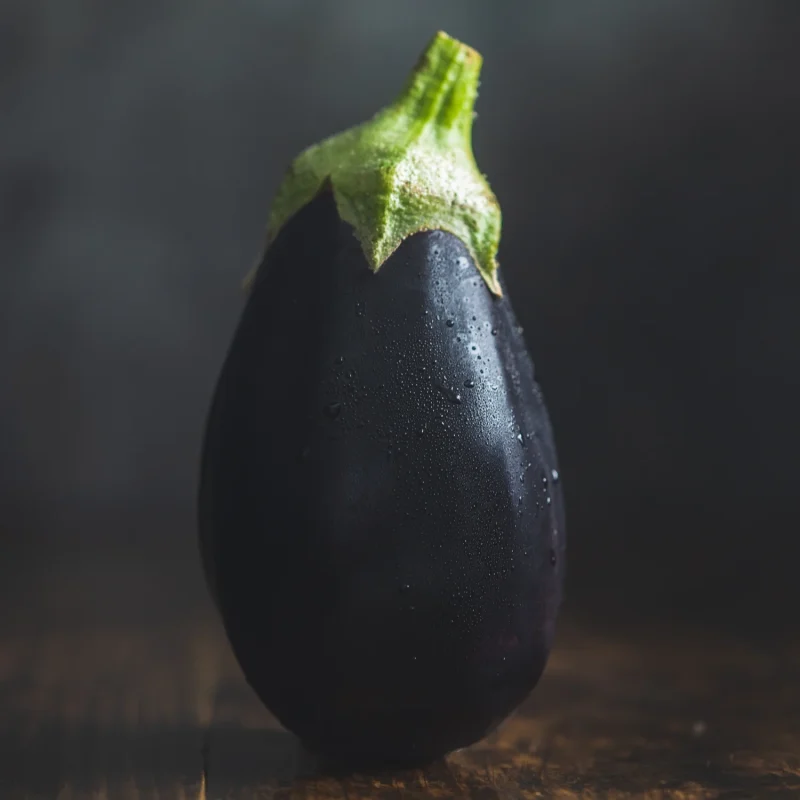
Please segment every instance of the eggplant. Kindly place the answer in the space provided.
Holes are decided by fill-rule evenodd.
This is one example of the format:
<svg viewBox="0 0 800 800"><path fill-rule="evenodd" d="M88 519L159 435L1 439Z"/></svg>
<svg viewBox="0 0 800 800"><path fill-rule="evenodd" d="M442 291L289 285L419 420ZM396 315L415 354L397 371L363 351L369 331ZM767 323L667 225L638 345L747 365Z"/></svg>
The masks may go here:
<svg viewBox="0 0 800 800"><path fill-rule="evenodd" d="M420 765L481 739L519 706L541 677L549 654L562 593L565 546L564 506L552 429L534 368L495 261L500 225L499 208L471 154L471 126L481 58L474 50L439 32L423 55L398 101L371 121L305 151L289 170L272 209L265 255L248 280L248 297L214 393L203 444L198 509L201 553L205 574L233 650L249 684L267 707L314 754L347 765Z"/></svg>

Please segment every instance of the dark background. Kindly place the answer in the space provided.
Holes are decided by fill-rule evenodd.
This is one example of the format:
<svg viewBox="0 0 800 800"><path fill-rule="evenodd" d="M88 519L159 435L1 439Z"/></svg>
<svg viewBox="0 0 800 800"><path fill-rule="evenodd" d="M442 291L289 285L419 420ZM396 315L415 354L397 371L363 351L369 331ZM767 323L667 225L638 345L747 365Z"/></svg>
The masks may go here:
<svg viewBox="0 0 800 800"><path fill-rule="evenodd" d="M798 502L800 175L800 3L670 0L415 2L261 0L5 0L0 7L0 588L2 623L181 618L210 613L195 546L194 502L199 444L211 391L244 300L239 285L261 247L269 202L290 159L305 146L366 118L393 98L434 30L441 28L481 50L486 61L474 135L476 157L504 206L501 265L541 377L556 429L568 506L569 554L568 609L597 625L636 612L657 619L683 618L754 631L794 623L800 606L800 508Z"/></svg>

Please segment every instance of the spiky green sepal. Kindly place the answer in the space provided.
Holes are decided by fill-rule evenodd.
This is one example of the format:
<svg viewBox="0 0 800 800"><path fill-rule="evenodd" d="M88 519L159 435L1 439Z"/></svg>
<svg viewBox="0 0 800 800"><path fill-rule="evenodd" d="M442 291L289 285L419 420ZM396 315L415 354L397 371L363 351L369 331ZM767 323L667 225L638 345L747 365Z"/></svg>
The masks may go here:
<svg viewBox="0 0 800 800"><path fill-rule="evenodd" d="M478 52L439 31L426 49L398 99L369 121L311 146L296 158L279 188L268 221L267 246L293 215L312 200L329 182L341 219L352 225L371 268L376 272L407 237L424 230L444 230L457 236L467 247L479 271L492 292L500 296L496 256L501 232L501 214L498 202L473 159L471 132L482 60ZM245 281L248 285L256 273L254 269Z"/></svg>

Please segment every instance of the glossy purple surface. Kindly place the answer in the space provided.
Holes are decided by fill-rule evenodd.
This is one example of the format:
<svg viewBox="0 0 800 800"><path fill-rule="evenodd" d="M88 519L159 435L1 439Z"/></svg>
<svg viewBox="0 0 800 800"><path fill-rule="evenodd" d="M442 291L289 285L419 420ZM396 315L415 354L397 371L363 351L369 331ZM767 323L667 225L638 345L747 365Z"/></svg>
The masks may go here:
<svg viewBox="0 0 800 800"><path fill-rule="evenodd" d="M550 424L527 350L507 299L492 297L459 239L438 230L407 239L376 274L370 271L350 227L339 220L331 195L325 193L293 218L269 249L235 335L214 398L204 447L199 509L203 562L232 646L249 682L270 710L313 751L349 762L421 763L480 739L522 701L539 679L547 659L560 600L564 565L564 511Z"/></svg>

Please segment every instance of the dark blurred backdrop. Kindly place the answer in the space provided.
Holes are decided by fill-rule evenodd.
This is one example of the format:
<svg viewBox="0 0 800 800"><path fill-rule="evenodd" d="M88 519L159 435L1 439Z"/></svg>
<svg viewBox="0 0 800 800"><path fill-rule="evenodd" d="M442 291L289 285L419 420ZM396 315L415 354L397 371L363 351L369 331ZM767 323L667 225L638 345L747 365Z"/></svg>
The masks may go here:
<svg viewBox="0 0 800 800"><path fill-rule="evenodd" d="M797 495L800 316L800 4L789 0L592 0L411 2L264 0L5 0L0 7L0 595L3 621L25 620L182 618L209 611L195 547L194 501L199 443L210 394L244 300L239 283L259 252L270 200L289 160L303 147L366 118L393 98L429 37L440 28L478 48L485 58L474 151L505 209L501 262L548 398L560 448L570 524L568 608L598 624L634 612L751 628L793 623L800 609L800 506Z"/></svg>

